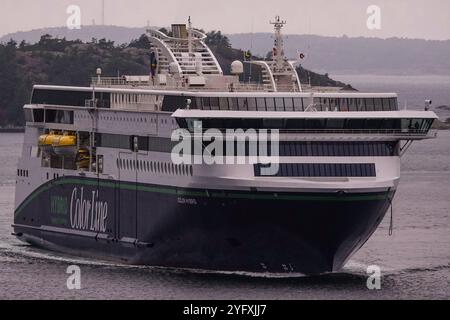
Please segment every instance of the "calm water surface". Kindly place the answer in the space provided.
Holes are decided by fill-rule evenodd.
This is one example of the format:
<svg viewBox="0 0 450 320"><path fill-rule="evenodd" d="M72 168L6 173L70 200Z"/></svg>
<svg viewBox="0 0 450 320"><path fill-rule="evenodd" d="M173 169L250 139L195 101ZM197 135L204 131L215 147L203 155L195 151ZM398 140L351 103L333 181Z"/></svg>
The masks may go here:
<svg viewBox="0 0 450 320"><path fill-rule="evenodd" d="M441 132L438 139L415 143L403 161L402 179L394 205L394 236L388 237L389 217L385 219L379 229L364 247L352 259L341 273L314 277L303 277L296 275L286 278L236 274L221 274L147 267L131 267L58 255L24 245L11 236L11 226L13 217L16 162L21 150L22 134L0 134L0 299L207 299L430 299L450 299L450 132ZM375 264L382 267L382 290L372 292L366 288L367 266ZM66 270L68 265L78 264L82 271L82 289L78 291L69 291L66 286L67 275Z"/></svg>

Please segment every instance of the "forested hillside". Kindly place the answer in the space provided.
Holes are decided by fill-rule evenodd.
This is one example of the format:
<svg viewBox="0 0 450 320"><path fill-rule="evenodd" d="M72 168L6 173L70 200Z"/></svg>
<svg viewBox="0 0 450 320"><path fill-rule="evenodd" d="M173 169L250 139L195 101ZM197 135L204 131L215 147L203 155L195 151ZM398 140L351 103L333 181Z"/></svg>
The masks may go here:
<svg viewBox="0 0 450 320"><path fill-rule="evenodd" d="M70 40L54 38L49 35L43 35L37 43L29 44L24 41L17 43L12 40L7 43L0 44L0 126L22 126L24 122L22 111L22 107L29 99L33 84L48 84L86 86L90 84L90 80L98 67L102 68L103 76L115 76L122 74L135 75L150 74L149 43L147 38L143 35L127 44L116 45L113 41L103 39L84 42L80 40ZM217 57L225 73L229 73L231 62L235 60L243 60L244 54L242 50L232 48L228 39L218 31L208 32L207 42ZM312 85L333 86L345 86L345 84L333 81L326 75L321 75L299 68L299 74L303 83L307 83L310 77ZM252 80L259 80L258 71L255 67L252 71Z"/></svg>

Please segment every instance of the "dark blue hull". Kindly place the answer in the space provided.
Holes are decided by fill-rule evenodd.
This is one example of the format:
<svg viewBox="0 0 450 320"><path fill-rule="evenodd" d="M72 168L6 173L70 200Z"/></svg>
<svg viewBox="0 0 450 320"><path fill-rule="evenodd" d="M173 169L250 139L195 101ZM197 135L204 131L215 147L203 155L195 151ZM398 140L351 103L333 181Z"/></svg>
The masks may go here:
<svg viewBox="0 0 450 320"><path fill-rule="evenodd" d="M127 263L171 267L231 271L270 272L298 272L306 274L315 274L339 270L353 253L363 245L379 225L389 207L393 192L362 194L313 194L269 193L254 191L243 192L239 191L228 192L211 190L185 189L71 177L67 177L47 183L37 190L16 210L14 230L17 235L23 240L45 248L82 256L87 256Z"/></svg>

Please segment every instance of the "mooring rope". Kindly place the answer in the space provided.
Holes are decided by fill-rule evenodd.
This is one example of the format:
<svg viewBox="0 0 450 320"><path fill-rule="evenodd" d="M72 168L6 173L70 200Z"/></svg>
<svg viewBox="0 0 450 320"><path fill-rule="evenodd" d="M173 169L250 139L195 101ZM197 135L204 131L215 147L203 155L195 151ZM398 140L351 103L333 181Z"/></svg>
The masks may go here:
<svg viewBox="0 0 450 320"><path fill-rule="evenodd" d="M392 200L390 200L391 213L390 218L389 236L392 236L393 234L393 207Z"/></svg>

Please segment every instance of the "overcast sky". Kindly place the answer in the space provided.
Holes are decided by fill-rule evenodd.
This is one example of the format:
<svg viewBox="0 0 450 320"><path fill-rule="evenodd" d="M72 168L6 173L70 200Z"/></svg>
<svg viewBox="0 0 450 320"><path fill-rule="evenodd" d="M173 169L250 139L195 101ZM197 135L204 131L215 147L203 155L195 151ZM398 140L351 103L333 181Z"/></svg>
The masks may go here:
<svg viewBox="0 0 450 320"><path fill-rule="evenodd" d="M434 39L450 39L450 0L258 0L190 0L105 0L106 5L105 14L107 25L113 25L141 27L147 25L147 20L151 26L167 26L174 22L184 22L190 14L195 27L211 30L217 29L227 33L262 32L271 32L272 28L267 22L276 14L280 15L289 22L284 32L291 34L313 34L339 36L345 34L349 36L390 37L395 36L400 37ZM89 25L95 20L97 24L101 23L102 0L0 0L0 36L17 31L25 31L43 27L64 26L68 17L66 10L69 5L79 5L82 11L82 24ZM368 16L366 12L369 5L378 5L381 9L381 30L368 30L366 23Z"/></svg>

